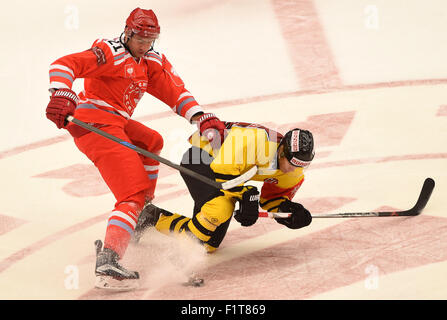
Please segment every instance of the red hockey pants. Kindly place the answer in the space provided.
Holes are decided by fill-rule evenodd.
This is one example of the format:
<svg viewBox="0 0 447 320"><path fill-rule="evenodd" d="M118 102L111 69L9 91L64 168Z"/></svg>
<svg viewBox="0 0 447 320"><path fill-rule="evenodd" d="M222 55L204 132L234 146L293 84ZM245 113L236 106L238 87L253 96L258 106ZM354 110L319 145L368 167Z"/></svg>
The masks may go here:
<svg viewBox="0 0 447 320"><path fill-rule="evenodd" d="M95 133L88 133L74 139L77 146L95 165L116 199L115 207L109 218L103 247L113 249L121 258L124 254L137 222L138 216L144 206L145 200L153 199L158 175L158 161L143 156L128 148ZM134 120L129 120L124 127L110 125L100 128L104 131L152 153L159 154L163 146L163 139L159 133Z"/></svg>

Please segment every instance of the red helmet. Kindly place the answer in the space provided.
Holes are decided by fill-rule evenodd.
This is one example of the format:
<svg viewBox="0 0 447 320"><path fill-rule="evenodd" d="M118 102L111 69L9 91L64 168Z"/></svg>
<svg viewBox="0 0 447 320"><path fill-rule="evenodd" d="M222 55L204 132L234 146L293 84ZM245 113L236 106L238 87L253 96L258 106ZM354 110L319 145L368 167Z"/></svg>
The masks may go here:
<svg viewBox="0 0 447 320"><path fill-rule="evenodd" d="M140 36L145 37L158 38L160 31L160 27L158 23L158 20L155 14L152 10L147 10L139 8L135 8L130 14L126 21L126 26L132 34L136 34Z"/></svg>

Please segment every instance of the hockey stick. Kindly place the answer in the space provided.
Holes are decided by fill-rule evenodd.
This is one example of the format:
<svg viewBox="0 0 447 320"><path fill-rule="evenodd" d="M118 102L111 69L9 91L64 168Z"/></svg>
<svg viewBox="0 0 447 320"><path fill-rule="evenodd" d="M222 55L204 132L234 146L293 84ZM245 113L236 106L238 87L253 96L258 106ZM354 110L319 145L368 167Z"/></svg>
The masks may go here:
<svg viewBox="0 0 447 320"><path fill-rule="evenodd" d="M93 132L104 137L120 144L123 146L133 150L145 156L158 161L181 172L186 174L205 183L218 189L222 189L227 190L244 183L253 177L257 172L257 166L252 167L251 169L237 177L222 183L212 180L189 169L176 164L166 159L148 151L138 147L128 142L97 128L75 118L69 115L66 119L71 122L85 129Z"/></svg>
<svg viewBox="0 0 447 320"><path fill-rule="evenodd" d="M411 216L416 216L420 214L423 210L427 204L429 200L435 185L435 181L431 178L426 178L416 203L411 209L402 211L393 211L359 212L347 213L325 214L320 214L312 215L312 218L341 218L364 217L388 217ZM259 212L259 217L274 218L281 218L288 217L291 213L281 213L263 212Z"/></svg>

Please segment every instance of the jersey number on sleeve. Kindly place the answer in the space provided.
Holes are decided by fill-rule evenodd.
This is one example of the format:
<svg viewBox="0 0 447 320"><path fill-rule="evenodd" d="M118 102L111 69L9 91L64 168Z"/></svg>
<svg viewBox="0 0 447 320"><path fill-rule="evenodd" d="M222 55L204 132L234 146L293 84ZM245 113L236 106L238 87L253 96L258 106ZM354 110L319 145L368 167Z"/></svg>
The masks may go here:
<svg viewBox="0 0 447 320"><path fill-rule="evenodd" d="M123 48L123 47L120 41L111 40L107 40L107 41L110 45L112 49L113 48L115 53L119 50Z"/></svg>

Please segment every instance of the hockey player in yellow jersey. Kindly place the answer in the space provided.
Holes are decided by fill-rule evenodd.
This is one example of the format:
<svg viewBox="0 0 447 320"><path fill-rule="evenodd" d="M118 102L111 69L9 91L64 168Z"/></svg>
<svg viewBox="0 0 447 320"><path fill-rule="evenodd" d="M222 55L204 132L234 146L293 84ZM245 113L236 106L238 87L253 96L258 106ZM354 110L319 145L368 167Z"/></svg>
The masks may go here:
<svg viewBox="0 0 447 320"><path fill-rule="evenodd" d="M310 164L314 156L314 144L312 132L295 128L284 135L258 124L235 122L227 122L224 142L221 147L215 146L197 132L190 137L191 148L184 154L181 165L198 173L220 182L232 179L242 174L254 166L258 166L258 172L250 180L263 182L260 194L255 186L243 185L227 190L217 190L188 175L181 174L194 201L194 207L192 218L176 213L172 213L150 204L142 212L135 230L135 236L138 240L146 228L153 225L159 231L168 235L188 235L199 240L209 252L215 251L223 240L238 202L234 218L245 227L252 225L257 221L259 214L259 206L270 212L291 212L288 218L275 218L277 222L293 229L301 228L309 225L312 220L311 214L301 204L291 201L304 180L304 171Z"/></svg>

